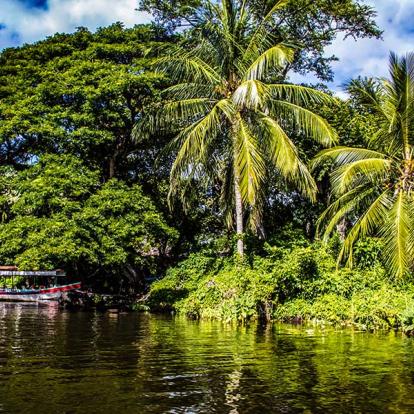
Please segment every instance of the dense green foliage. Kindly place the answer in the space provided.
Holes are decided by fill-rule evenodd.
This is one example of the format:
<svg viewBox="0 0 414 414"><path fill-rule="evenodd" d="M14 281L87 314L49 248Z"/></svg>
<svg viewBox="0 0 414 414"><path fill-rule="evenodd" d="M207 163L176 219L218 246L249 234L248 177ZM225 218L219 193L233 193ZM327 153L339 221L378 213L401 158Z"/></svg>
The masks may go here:
<svg viewBox="0 0 414 414"><path fill-rule="evenodd" d="M390 64L390 79L379 82L367 81L352 81L349 87L350 91L357 95L362 105L376 116L376 128L367 141L367 148L357 148L342 146L322 151L313 162L316 166L327 160L333 161L335 168L331 176L332 189L335 199L321 217L320 222L326 225L325 240L334 230L339 221L348 218L355 224L346 236L339 260L345 258L352 267L353 260L353 248L356 241L370 235L380 236L384 241L384 255L389 271L401 278L414 268L413 254L414 250L414 201L413 197L414 173L413 145L414 141L414 53L401 58L391 53Z"/></svg>
<svg viewBox="0 0 414 414"><path fill-rule="evenodd" d="M0 133L0 158L3 163L19 166L44 153L69 153L80 157L99 169L104 177L124 177L132 167L140 168L140 159L134 155L134 164L127 164L136 149L131 142L131 131L144 106L155 99L164 78L148 70L147 49L163 44L160 32L143 25L132 29L124 29L121 24L114 24L93 34L83 27L73 34L58 34L38 43L3 51L0 58L0 112L1 116Z"/></svg>
<svg viewBox="0 0 414 414"><path fill-rule="evenodd" d="M380 36L373 9L359 1L224 0L217 2L200 0L164 1L141 0L140 7L154 14L155 23L126 29L119 22L93 33L82 27L72 34L57 34L34 44L3 50L0 55L0 264L16 264L22 269L50 269L60 267L101 291L142 293L147 288L145 278L158 277L142 307L174 310L195 317L237 319L260 318L294 321L321 321L370 327L410 327L414 322L413 288L411 284L412 228L411 217L413 80L412 58L393 60L392 82L379 84L376 80L353 81L349 100L338 99L322 85L292 85L289 81L291 73L314 74L322 81L332 79L331 56L325 56L325 50L339 34L356 38ZM371 197L386 190L388 198L368 221L361 224L366 205L359 204L366 186ZM342 204L335 197L351 198L351 203L328 210L329 222L325 246L316 241L318 218L327 207ZM337 268L336 257L352 254L354 269ZM342 146L321 154L311 175L308 163L324 148L337 142ZM397 283L395 274L408 276ZM369 231L374 223L381 229Z"/></svg>
<svg viewBox="0 0 414 414"><path fill-rule="evenodd" d="M118 287L121 280L132 288L142 284L146 272L157 270L161 260L177 237L177 232L168 226L149 198L144 195L139 185L128 186L116 179L112 179L103 184L98 180L99 173L89 169L75 157L67 155L48 155L43 157L33 166L21 172L8 174L7 191L2 200L7 206L7 218L0 226L0 262L17 264L21 270L63 268L87 279L91 275L97 275L94 280L96 285L101 278L101 284L109 284L113 287Z"/></svg>
<svg viewBox="0 0 414 414"><path fill-rule="evenodd" d="M262 251L252 256L249 265L235 264L232 258L217 257L214 249L191 255L188 259L168 271L165 278L153 284L149 304L153 310L169 309L195 317L229 320L243 320L251 318L261 318L289 322L310 322L322 324L348 325L366 329L403 327L407 331L413 330L414 302L414 284L397 284L387 277L377 255L371 255L371 260L367 263L366 251L375 250L376 241L360 246L361 260L355 269L336 269L335 256L335 242L326 248L318 244L311 244L296 234L293 242L275 245L265 244Z"/></svg>
<svg viewBox="0 0 414 414"><path fill-rule="evenodd" d="M163 189L168 173L153 166L156 155L161 151L165 138L161 136L145 146L137 147L131 138L132 129L144 106L156 101L166 79L148 68L149 50L170 40L160 30L145 25L126 30L120 23L92 32L80 27L74 34L58 34L36 44L4 50L0 56L0 159L2 164L1 191L0 262L30 269L63 267L70 273L94 285L117 290L121 286L142 287L144 275L161 272L167 261L166 257L179 233L170 227L157 209L166 212Z"/></svg>

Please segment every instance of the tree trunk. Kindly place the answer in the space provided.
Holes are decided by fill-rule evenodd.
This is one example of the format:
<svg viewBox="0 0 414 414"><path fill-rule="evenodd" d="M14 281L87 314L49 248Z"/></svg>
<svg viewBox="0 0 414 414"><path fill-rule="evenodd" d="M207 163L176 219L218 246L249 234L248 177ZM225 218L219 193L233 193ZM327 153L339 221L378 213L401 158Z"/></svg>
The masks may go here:
<svg viewBox="0 0 414 414"><path fill-rule="evenodd" d="M232 126L233 137L233 158L234 180L235 203L236 221L237 249L239 258L243 258L244 254L244 236L243 213L243 203L240 186L240 174L237 163L238 156L237 145L237 137L239 126L239 116Z"/></svg>
<svg viewBox="0 0 414 414"><path fill-rule="evenodd" d="M234 184L235 190L235 196L236 218L236 223L237 245L237 251L239 256L242 257L244 256L244 246L243 235L244 231L243 224L243 207L238 174L235 172Z"/></svg>
<svg viewBox="0 0 414 414"><path fill-rule="evenodd" d="M116 163L115 156L113 157L111 157L109 161L109 179L114 178L115 176L115 171L116 167L115 165Z"/></svg>
<svg viewBox="0 0 414 414"><path fill-rule="evenodd" d="M344 242L346 238L347 224L347 222L345 218L343 218L337 225L337 231L339 235L341 241Z"/></svg>

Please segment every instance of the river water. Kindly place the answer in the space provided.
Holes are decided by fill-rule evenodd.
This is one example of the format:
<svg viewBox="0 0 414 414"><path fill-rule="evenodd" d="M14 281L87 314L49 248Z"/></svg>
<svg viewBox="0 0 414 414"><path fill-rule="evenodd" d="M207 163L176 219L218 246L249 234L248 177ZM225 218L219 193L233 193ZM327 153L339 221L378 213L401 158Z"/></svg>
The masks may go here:
<svg viewBox="0 0 414 414"><path fill-rule="evenodd" d="M348 331L327 331L283 325L263 326L253 324L246 326L232 326L216 322L199 322L178 318L133 314L123 315L61 312L55 306L0 304L0 413L197 413L414 413L414 340L395 334L373 334Z"/></svg>

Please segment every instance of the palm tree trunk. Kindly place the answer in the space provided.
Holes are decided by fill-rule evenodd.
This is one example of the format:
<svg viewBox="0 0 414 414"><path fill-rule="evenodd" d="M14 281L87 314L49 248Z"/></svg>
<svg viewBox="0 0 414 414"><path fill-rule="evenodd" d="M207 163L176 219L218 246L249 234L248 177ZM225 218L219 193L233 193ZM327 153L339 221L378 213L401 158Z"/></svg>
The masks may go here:
<svg viewBox="0 0 414 414"><path fill-rule="evenodd" d="M232 124L233 140L233 157L234 179L235 204L236 220L237 249L239 258L243 258L244 254L244 242L243 238L244 234L243 211L243 203L241 191L240 186L240 177L239 168L237 164L238 155L237 148L237 135L239 126L237 121Z"/></svg>
<svg viewBox="0 0 414 414"><path fill-rule="evenodd" d="M243 206L241 193L240 188L239 180L239 176L235 171L234 180L235 197L236 219L236 223L237 245L237 251L239 256L242 257L244 256L244 246L243 235L244 231L243 220Z"/></svg>

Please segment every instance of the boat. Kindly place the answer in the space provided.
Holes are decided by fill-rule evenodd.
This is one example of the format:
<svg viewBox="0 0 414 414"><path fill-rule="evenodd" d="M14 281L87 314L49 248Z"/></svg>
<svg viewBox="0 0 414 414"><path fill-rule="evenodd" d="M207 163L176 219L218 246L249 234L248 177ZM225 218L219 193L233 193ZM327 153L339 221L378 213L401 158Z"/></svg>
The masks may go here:
<svg viewBox="0 0 414 414"><path fill-rule="evenodd" d="M67 292L79 290L81 287L81 282L78 282L66 284L58 283L60 281L64 281L67 275L63 270L43 271L21 271L15 266L0 266L0 301L25 302L56 301L60 299ZM11 287L6 285L6 280L11 281Z"/></svg>

